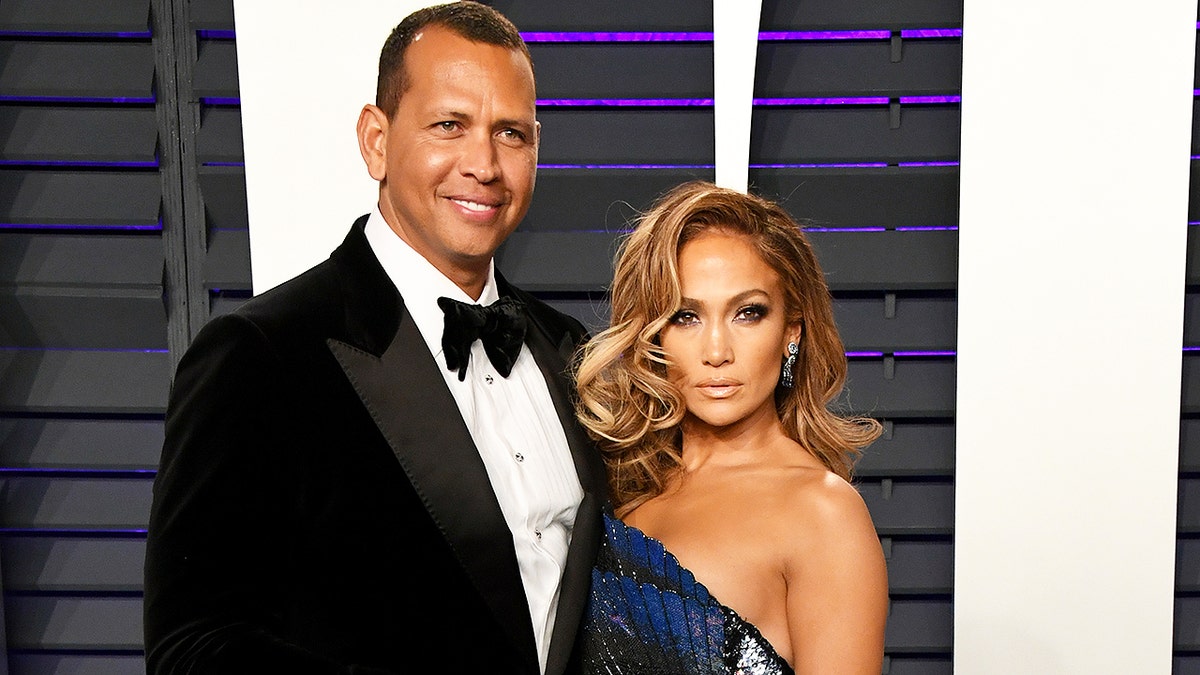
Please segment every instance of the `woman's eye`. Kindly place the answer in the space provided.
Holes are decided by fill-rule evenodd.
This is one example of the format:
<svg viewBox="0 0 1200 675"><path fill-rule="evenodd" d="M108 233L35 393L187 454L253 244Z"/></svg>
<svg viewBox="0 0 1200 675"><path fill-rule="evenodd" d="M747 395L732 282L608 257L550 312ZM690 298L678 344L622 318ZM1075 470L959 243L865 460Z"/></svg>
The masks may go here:
<svg viewBox="0 0 1200 675"><path fill-rule="evenodd" d="M768 311L765 306L756 304L739 309L735 316L735 320L739 321L748 322L758 321L764 317Z"/></svg>
<svg viewBox="0 0 1200 675"><path fill-rule="evenodd" d="M671 319L671 323L677 325L689 325L698 322L698 317L694 312L687 310L681 310L674 314Z"/></svg>

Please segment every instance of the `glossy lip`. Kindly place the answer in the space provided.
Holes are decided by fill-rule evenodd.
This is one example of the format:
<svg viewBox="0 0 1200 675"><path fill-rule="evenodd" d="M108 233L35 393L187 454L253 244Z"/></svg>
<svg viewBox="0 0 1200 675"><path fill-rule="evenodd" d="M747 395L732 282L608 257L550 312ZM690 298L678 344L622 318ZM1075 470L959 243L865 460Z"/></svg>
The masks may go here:
<svg viewBox="0 0 1200 675"><path fill-rule="evenodd" d="M696 388L706 395L712 398L727 398L735 394L742 386L741 382L731 378L708 378L697 383Z"/></svg>

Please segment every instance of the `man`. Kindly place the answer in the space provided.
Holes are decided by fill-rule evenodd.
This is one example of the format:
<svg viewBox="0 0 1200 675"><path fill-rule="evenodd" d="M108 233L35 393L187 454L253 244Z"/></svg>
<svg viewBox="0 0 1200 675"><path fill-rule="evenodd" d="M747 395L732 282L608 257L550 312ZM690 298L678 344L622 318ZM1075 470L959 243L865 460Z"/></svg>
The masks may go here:
<svg viewBox="0 0 1200 675"><path fill-rule="evenodd" d="M147 659L151 673L562 673L571 668L576 632L584 607L606 490L600 461L573 417L566 369L583 327L508 284L492 267L492 254L524 217L533 191L539 135L530 55L512 24L486 6L465 2L418 11L397 26L381 54L377 105L366 105L357 124L361 154L380 188L377 210L359 220L328 261L206 326L180 363L168 409L165 444L152 509L147 550L145 620Z"/></svg>

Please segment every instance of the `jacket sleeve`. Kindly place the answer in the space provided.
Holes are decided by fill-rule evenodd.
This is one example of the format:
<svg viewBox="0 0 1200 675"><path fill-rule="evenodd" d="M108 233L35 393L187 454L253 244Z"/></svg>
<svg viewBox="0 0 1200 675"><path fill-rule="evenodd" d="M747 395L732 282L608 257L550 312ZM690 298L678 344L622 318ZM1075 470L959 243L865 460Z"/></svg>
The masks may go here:
<svg viewBox="0 0 1200 675"><path fill-rule="evenodd" d="M362 674L383 672L330 661L280 636L285 600L272 583L272 573L286 565L289 490L277 467L286 443L286 374L265 335L250 320L234 315L217 318L201 331L179 366L167 409L164 446L154 489L146 552L144 623L148 672L152 675L180 673L244 673Z"/></svg>

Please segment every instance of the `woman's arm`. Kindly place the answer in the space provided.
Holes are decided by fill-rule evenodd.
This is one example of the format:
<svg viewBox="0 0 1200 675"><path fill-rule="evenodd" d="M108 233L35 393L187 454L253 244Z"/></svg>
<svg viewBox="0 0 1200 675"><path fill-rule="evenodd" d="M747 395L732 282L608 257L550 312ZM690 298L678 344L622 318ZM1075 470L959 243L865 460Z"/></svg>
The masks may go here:
<svg viewBox="0 0 1200 675"><path fill-rule="evenodd" d="M794 669L798 675L877 675L881 672L885 629L888 610L887 570L879 541L866 506L857 491L849 484L831 473L797 497L793 522L804 526L795 529L785 566L787 589L786 605Z"/></svg>

